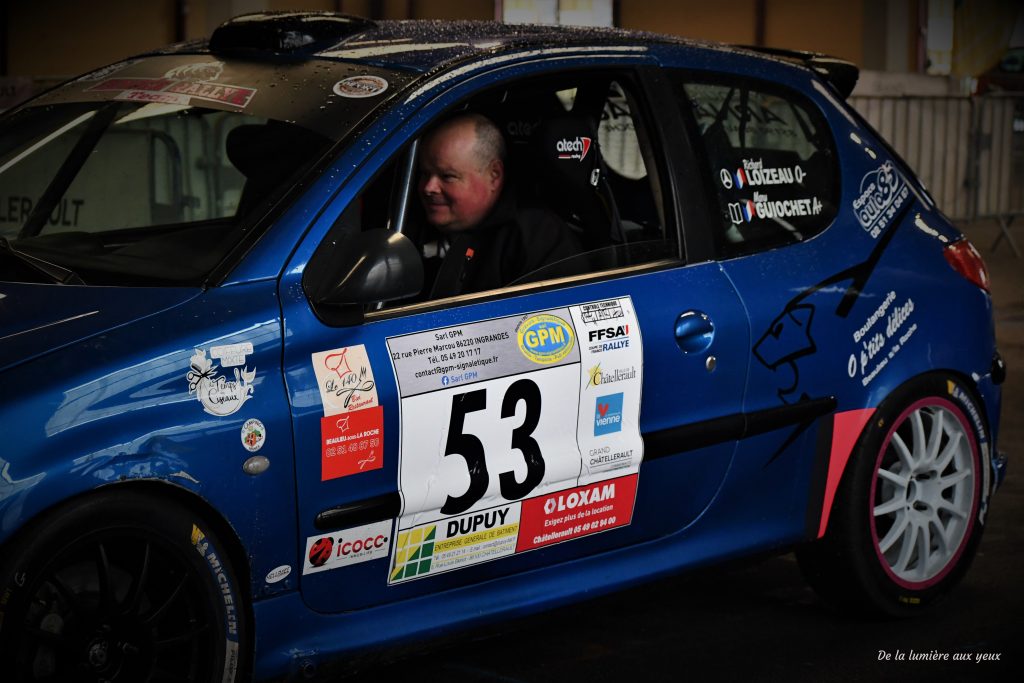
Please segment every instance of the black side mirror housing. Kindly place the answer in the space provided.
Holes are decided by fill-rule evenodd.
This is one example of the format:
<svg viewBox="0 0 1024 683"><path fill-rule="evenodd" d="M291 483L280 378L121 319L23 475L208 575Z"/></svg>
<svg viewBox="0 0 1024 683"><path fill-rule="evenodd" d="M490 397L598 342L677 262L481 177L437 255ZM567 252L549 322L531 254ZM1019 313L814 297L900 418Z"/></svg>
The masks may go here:
<svg viewBox="0 0 1024 683"><path fill-rule="evenodd" d="M348 236L345 241L345 248L336 250L337 261L329 269L330 275L313 300L319 316L331 325L348 326L362 323L364 305L410 297L419 293L423 286L424 274L421 256L412 241L401 233L382 229L373 229Z"/></svg>

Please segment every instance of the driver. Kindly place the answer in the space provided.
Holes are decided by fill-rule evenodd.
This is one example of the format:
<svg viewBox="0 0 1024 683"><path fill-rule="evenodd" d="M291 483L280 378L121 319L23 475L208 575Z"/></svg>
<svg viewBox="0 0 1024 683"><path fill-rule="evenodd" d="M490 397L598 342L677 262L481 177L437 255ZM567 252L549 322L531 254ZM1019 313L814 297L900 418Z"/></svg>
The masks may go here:
<svg viewBox="0 0 1024 683"><path fill-rule="evenodd" d="M503 287L542 267L581 253L580 244L564 222L550 210L520 205L506 179L504 140L498 127L485 116L475 113L462 113L443 121L423 137L419 154L419 195L428 223L441 233L444 255L430 298L438 298Z"/></svg>

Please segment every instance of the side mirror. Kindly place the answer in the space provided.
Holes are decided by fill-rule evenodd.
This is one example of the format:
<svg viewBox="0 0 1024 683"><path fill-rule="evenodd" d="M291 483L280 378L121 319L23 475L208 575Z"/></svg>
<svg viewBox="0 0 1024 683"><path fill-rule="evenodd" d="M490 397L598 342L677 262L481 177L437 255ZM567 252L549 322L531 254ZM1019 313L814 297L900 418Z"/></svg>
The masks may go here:
<svg viewBox="0 0 1024 683"><path fill-rule="evenodd" d="M318 310L329 314L332 324L353 325L362 321L364 305L409 297L418 294L423 286L424 274L421 256L410 239L397 232L381 229L374 229L354 234L346 238L344 248L335 251L338 260L328 268L331 275L314 300Z"/></svg>

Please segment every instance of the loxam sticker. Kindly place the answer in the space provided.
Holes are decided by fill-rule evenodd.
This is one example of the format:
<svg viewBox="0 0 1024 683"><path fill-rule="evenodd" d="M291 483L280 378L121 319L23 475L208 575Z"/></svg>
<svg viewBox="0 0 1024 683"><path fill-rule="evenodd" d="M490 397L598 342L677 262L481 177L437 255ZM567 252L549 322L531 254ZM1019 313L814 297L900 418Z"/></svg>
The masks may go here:
<svg viewBox="0 0 1024 683"><path fill-rule="evenodd" d="M251 371L246 367L233 367L233 379L220 375L218 366L210 360L202 349L197 349L190 360L190 369L186 375L190 394L194 394L206 413L220 417L230 415L238 411L245 402L252 398L254 390L255 368Z"/></svg>
<svg viewBox="0 0 1024 683"><path fill-rule="evenodd" d="M399 478L404 508L399 518L388 581L396 583L461 568L626 525L631 521L643 445L639 430L643 351L638 321L630 298L622 298L414 333L386 339L400 393L401 420ZM574 340L591 338L599 341L608 335L628 337L632 342L598 354ZM605 380L614 386L596 390Z"/></svg>

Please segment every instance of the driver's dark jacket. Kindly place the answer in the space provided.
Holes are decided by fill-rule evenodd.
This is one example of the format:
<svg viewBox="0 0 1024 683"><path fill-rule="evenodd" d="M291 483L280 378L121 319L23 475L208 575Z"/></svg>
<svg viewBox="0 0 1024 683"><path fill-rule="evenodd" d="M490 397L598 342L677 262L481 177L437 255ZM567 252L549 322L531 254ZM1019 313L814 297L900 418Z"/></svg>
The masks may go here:
<svg viewBox="0 0 1024 683"><path fill-rule="evenodd" d="M514 192L506 187L498 201L482 222L475 228L450 235L450 245L438 272L431 294L432 299L499 288L520 281L534 280L524 277L536 270L582 253L580 242L563 221L552 211L541 207L519 206ZM566 264L566 268L553 267L537 274L538 279L571 274L571 264Z"/></svg>

